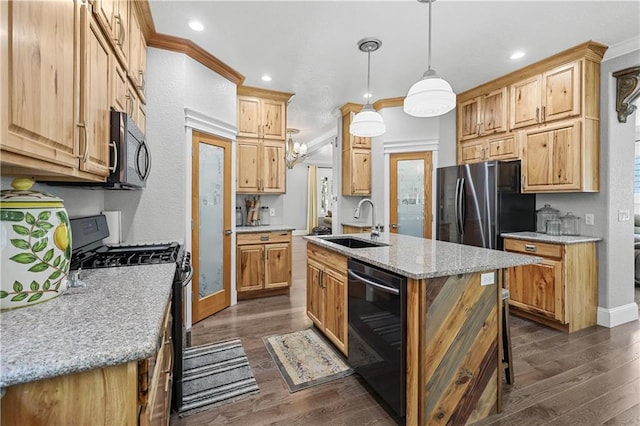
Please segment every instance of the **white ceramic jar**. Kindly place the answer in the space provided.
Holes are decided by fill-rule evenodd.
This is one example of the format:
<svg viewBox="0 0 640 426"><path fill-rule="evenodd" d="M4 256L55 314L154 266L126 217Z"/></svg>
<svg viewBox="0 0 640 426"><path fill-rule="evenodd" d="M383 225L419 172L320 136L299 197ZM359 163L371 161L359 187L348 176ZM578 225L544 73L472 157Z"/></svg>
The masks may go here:
<svg viewBox="0 0 640 426"><path fill-rule="evenodd" d="M32 305L57 297L66 290L71 254L71 233L69 219L61 199L43 192L30 190L34 182L29 179L15 179L12 184L13 190L2 190L0 202L0 238L1 260L0 309L9 309Z"/></svg>

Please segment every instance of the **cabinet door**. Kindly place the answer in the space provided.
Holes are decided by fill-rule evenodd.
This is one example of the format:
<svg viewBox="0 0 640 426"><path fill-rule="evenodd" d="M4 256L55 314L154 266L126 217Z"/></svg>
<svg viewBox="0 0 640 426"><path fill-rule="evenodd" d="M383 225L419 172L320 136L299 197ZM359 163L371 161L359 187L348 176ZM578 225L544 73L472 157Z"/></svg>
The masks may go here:
<svg viewBox="0 0 640 426"><path fill-rule="evenodd" d="M481 135L487 135L507 131L507 105L506 101L507 97L506 87L505 87L486 94L482 98L480 113Z"/></svg>
<svg viewBox="0 0 640 426"><path fill-rule="evenodd" d="M111 62L112 68L111 73L111 77L113 80L112 86L111 105L115 110L123 112L127 110L127 78L125 70L115 58Z"/></svg>
<svg viewBox="0 0 640 426"><path fill-rule="evenodd" d="M238 102L237 109L238 137L245 137L258 138L261 136L260 131L260 99L254 97L238 96L237 101Z"/></svg>
<svg viewBox="0 0 640 426"><path fill-rule="evenodd" d="M480 125L479 121L480 117L480 98L478 97L459 104L458 116L459 126L459 133L458 140L466 140L475 138L480 135Z"/></svg>
<svg viewBox="0 0 640 426"><path fill-rule="evenodd" d="M257 193L259 190L259 163L261 156L261 144L256 141L246 140L238 140L237 145L237 193Z"/></svg>
<svg viewBox="0 0 640 426"><path fill-rule="evenodd" d="M81 105L80 120L85 126L82 133L83 156L80 163L80 169L101 176L109 176L109 155L111 88L110 84L111 56L110 46L105 39L97 23L89 13L87 6L83 5L82 10L87 22L83 30L81 39L83 52L83 59L81 65Z"/></svg>
<svg viewBox="0 0 640 426"><path fill-rule="evenodd" d="M280 140L284 141L286 137L286 106L285 102L266 99L261 100L260 117L261 117L260 122L262 135L261 137L266 140Z"/></svg>
<svg viewBox="0 0 640 426"><path fill-rule="evenodd" d="M519 156L519 151L516 140L514 136L510 136L508 137L489 139L487 142L487 150L488 154L486 157L487 160L503 159L517 159Z"/></svg>
<svg viewBox="0 0 640 426"><path fill-rule="evenodd" d="M544 258L542 264L520 266L508 269L508 284L510 295L510 303L522 309L537 313L559 321L565 324L564 307L564 287L562 277L562 262Z"/></svg>
<svg viewBox="0 0 640 426"><path fill-rule="evenodd" d="M262 146L261 152L262 156L261 161L261 169L260 192L267 193L285 193L285 178L284 143L280 142L270 142L266 141Z"/></svg>
<svg viewBox="0 0 640 426"><path fill-rule="evenodd" d="M323 300L324 296L322 287L321 286L321 276L322 266L311 258L307 257L307 275L306 279L307 289L306 295L307 299L307 314L314 323L317 326L321 328L323 324Z"/></svg>
<svg viewBox="0 0 640 426"><path fill-rule="evenodd" d="M325 300L324 331L326 336L346 355L348 346L347 341L347 277L328 268L325 268L322 278L325 294Z"/></svg>
<svg viewBox="0 0 640 426"><path fill-rule="evenodd" d="M245 245L237 247L237 277L236 288L238 293L262 289L264 280L264 272L265 256L264 245Z"/></svg>
<svg viewBox="0 0 640 426"><path fill-rule="evenodd" d="M128 58L129 76L135 87L141 86L140 74L139 73L141 58L141 48L142 50L141 41L142 39L141 34L141 30L135 10L131 7L129 18L129 54Z"/></svg>
<svg viewBox="0 0 640 426"><path fill-rule="evenodd" d="M464 164L469 163L479 162L484 160L486 156L486 148L487 146L486 141L481 141L479 142L469 142L461 144L460 157L460 163Z"/></svg>
<svg viewBox="0 0 640 426"><path fill-rule="evenodd" d="M99 23L104 30L106 35L112 40L117 41L118 29L118 24L115 17L118 13L118 0L97 0L93 6L93 11Z"/></svg>
<svg viewBox="0 0 640 426"><path fill-rule="evenodd" d="M511 108L510 125L511 129L515 129L536 124L540 122L541 90L541 76L539 75L513 84L510 88L511 95Z"/></svg>
<svg viewBox="0 0 640 426"><path fill-rule="evenodd" d="M523 142L523 172L525 177L523 184L525 190L536 192L570 190L579 190L581 186L580 175L580 121L553 127L547 130L526 132Z"/></svg>
<svg viewBox="0 0 640 426"><path fill-rule="evenodd" d="M291 246L287 243L281 244L269 244L265 245L265 274L264 289L288 287L291 282Z"/></svg>
<svg viewBox="0 0 640 426"><path fill-rule="evenodd" d="M371 151L368 149L358 149L356 148L351 150L351 179L352 195L371 195L371 163L370 165Z"/></svg>
<svg viewBox="0 0 640 426"><path fill-rule="evenodd" d="M544 97L541 121L548 122L578 115L580 114L580 83L581 79L580 70L580 62L574 62L557 67L543 74L543 91Z"/></svg>
<svg viewBox="0 0 640 426"><path fill-rule="evenodd" d="M2 29L6 43L2 48L0 79L6 90L0 101L3 127L0 142L2 148L32 158L44 160L50 163L74 168L78 168L78 133L83 129L77 129L79 67L76 66L79 55L79 2L72 0L41 2L25 1L1 2L2 14L7 17L8 25Z"/></svg>

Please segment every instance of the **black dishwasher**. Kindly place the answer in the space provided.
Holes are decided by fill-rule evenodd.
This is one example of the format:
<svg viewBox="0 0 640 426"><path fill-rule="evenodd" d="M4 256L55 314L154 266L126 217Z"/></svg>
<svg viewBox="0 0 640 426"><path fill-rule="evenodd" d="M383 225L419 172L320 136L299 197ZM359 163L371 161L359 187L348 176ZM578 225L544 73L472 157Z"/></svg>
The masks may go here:
<svg viewBox="0 0 640 426"><path fill-rule="evenodd" d="M348 362L369 386L384 400L397 416L401 418L405 416L406 334L406 278L350 258L348 262Z"/></svg>

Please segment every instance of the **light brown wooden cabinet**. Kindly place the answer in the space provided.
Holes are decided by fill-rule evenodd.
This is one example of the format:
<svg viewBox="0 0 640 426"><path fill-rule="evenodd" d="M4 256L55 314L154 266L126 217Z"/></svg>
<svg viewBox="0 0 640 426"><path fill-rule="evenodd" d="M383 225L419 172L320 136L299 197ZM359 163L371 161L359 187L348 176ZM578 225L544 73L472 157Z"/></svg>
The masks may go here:
<svg viewBox="0 0 640 426"><path fill-rule="evenodd" d="M370 233L371 229L370 227L359 227L347 225L342 225L342 233L345 234Z"/></svg>
<svg viewBox="0 0 640 426"><path fill-rule="evenodd" d="M253 194L268 193L286 193L285 154L286 120L286 104L293 94L289 93L272 91L244 86L239 86L238 89L237 106L238 142L237 149L237 178L236 189L237 193Z"/></svg>
<svg viewBox="0 0 640 426"><path fill-rule="evenodd" d="M284 193L286 189L285 184L285 167L284 160L285 150L283 142L275 141L268 141L253 139L238 139L237 144L237 184L236 189L237 193L247 193L251 194L268 193Z"/></svg>
<svg viewBox="0 0 640 426"><path fill-rule="evenodd" d="M522 159L522 181L524 191L533 193L552 192L599 192L599 103L600 63L607 47L598 43L589 41L458 95L457 162L461 164L498 159L503 160ZM505 106L505 116L509 117L505 132L490 138L482 138L482 122L492 122L482 115L483 94L494 94L491 104L494 111L498 111L497 105ZM508 102L497 101L506 97L508 92ZM495 120L494 130L501 128Z"/></svg>
<svg viewBox="0 0 640 426"><path fill-rule="evenodd" d="M507 131L507 92L506 87L503 87L462 102L458 106L458 132L460 141L464 141Z"/></svg>
<svg viewBox="0 0 640 426"><path fill-rule="evenodd" d="M365 196L371 194L371 138L365 137L356 137L350 134L349 127L352 119L355 114L362 109L362 105L348 103L341 108L342 114L342 196Z"/></svg>
<svg viewBox="0 0 640 426"><path fill-rule="evenodd" d="M343 354L347 355L348 350L347 319L347 289L347 258L339 254L324 249L308 242L307 247L307 314L314 324Z"/></svg>
<svg viewBox="0 0 640 426"><path fill-rule="evenodd" d="M285 293L289 291L291 283L292 253L291 248L291 231L283 232L270 232L238 234L237 239L237 265L236 288L239 300L255 297Z"/></svg>
<svg viewBox="0 0 640 426"><path fill-rule="evenodd" d="M541 256L543 263L506 269L505 287L509 289L511 313L540 322L544 324L564 331L573 332L596 324L598 275L595 242L572 244L556 244L504 238L504 251Z"/></svg>
<svg viewBox="0 0 640 426"><path fill-rule="evenodd" d="M146 42L140 26L140 21L133 7L132 6L129 21L128 44L129 44L128 67L128 75L137 93L138 98L141 103L146 103L144 95L145 87L146 57Z"/></svg>
<svg viewBox="0 0 640 426"><path fill-rule="evenodd" d="M581 61L573 61L515 83L510 86L511 100L511 109L510 124L513 129L544 123L580 115L581 93Z"/></svg>
<svg viewBox="0 0 640 426"><path fill-rule="evenodd" d="M161 332L162 337L160 346L156 356L148 359L95 369L16 385L7 387L0 406L0 415L3 425L66 425L70 424L87 425L91 424L120 425L168 425L170 413L173 357L173 349L171 337L171 302L168 302Z"/></svg>
<svg viewBox="0 0 640 426"><path fill-rule="evenodd" d="M143 102L133 107L126 97L123 78L127 71L119 59L125 52L118 43L128 36L126 24L131 4L125 0L87 2L78 0L66 0L45 3L13 1L0 3L0 24L10 30L0 40L1 131L2 175L27 175L50 180L104 181L109 173L109 157L110 107L131 111L138 125L144 130L145 122ZM30 60L37 55L38 61Z"/></svg>

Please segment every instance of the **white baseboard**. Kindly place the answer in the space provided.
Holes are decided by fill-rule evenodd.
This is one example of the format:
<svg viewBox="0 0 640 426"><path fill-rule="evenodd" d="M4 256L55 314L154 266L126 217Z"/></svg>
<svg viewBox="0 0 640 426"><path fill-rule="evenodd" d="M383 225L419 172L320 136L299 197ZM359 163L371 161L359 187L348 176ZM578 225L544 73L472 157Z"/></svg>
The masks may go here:
<svg viewBox="0 0 640 426"><path fill-rule="evenodd" d="M612 328L622 324L637 320L639 319L638 306L636 303L630 303L628 304L612 308L606 308L598 307L597 312L597 324L605 327Z"/></svg>

